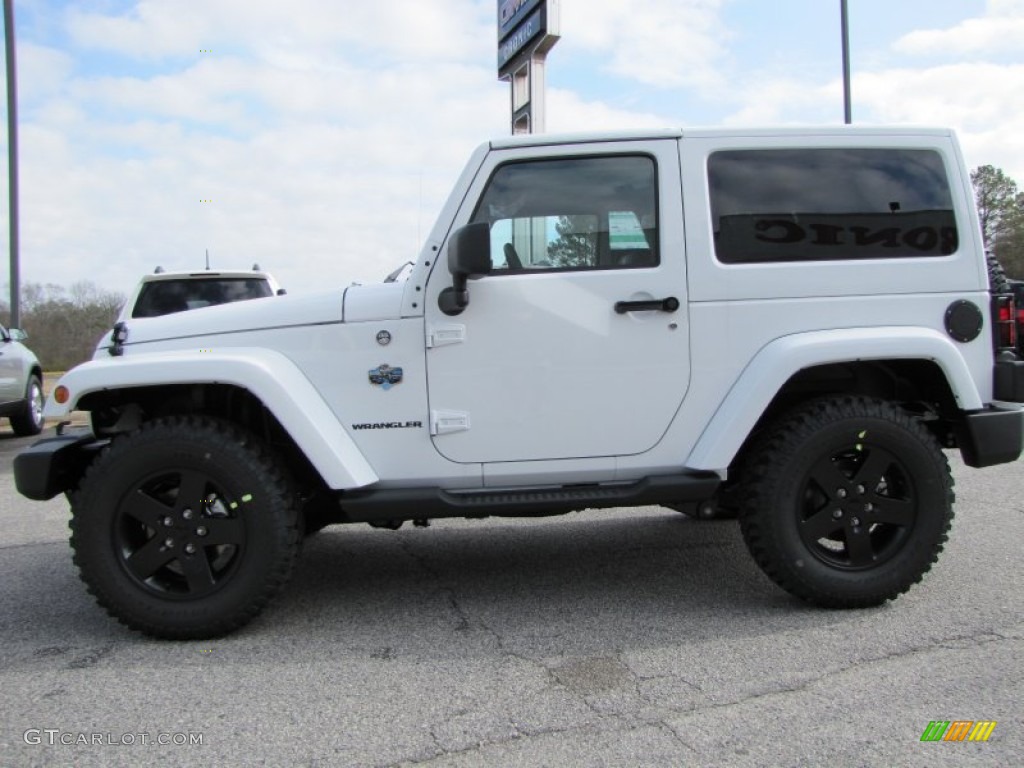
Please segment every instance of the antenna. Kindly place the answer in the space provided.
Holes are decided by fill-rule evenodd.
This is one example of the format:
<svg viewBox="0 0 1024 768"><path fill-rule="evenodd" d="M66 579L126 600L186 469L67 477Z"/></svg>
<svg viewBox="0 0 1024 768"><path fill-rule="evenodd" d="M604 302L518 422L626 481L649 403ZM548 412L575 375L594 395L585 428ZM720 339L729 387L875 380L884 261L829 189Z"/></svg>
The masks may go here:
<svg viewBox="0 0 1024 768"><path fill-rule="evenodd" d="M208 272L210 269L209 252L207 248L206 250L206 262L205 267Z"/></svg>

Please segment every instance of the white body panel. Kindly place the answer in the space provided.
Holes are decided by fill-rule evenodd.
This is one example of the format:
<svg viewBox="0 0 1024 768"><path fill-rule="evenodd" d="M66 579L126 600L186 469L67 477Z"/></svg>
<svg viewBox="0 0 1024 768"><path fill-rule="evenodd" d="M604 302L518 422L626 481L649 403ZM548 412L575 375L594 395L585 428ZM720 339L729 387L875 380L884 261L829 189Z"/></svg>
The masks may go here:
<svg viewBox="0 0 1024 768"><path fill-rule="evenodd" d="M464 341L434 348L427 351L430 409L469 414L470 428L434 437L438 452L456 462L544 461L644 453L661 439L687 391L690 358L686 346L686 264L678 248L664 247L660 266L650 268L566 271L538 271L528 274L493 274L470 283L471 305L456 320L466 328ZM659 219L662 243L683 243L676 140L605 143L573 146L573 157L610 153L653 156L658 162ZM515 157L497 150L486 159L454 224L459 227L469 221L475 204L494 169ZM434 270L427 288L427 330L453 322L438 309L437 295L452 282L446 271ZM615 314L616 301L660 299L675 296L682 305L674 314L652 311ZM537 147L530 157L541 158L564 154L564 147Z"/></svg>
<svg viewBox="0 0 1024 768"><path fill-rule="evenodd" d="M463 488L623 481L692 468L725 473L734 455L780 387L803 368L823 364L886 359L934 360L946 377L961 410L979 409L991 400L993 355L987 305L987 280L977 219L956 141L947 130L833 129L798 131L664 131L641 135L507 138L479 148L469 161L406 281L204 309L130 324L124 357L110 357L105 349L66 378L77 399L87 389L194 381L235 383L254 392L282 421L332 488L420 486ZM727 265L716 260L708 204L707 156L718 149L781 147L877 146L936 149L946 161L959 233L958 251L935 258ZM658 160L659 267L489 275L469 282L470 305L452 318L439 312L437 295L453 282L447 267L447 244L454 230L468 223L492 171L505 161L640 152ZM944 310L957 299L982 307L987 327L970 343L953 342L944 329ZM614 313L615 301L678 297L679 311ZM403 369L401 381L385 388L370 379L381 366ZM64 414L50 402L47 416Z"/></svg>

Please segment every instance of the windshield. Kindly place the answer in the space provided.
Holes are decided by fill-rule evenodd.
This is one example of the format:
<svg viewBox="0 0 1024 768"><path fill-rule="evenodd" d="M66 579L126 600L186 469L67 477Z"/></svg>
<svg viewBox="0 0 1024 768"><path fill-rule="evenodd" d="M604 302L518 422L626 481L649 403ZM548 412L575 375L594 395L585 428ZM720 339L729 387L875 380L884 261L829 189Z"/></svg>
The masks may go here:
<svg viewBox="0 0 1024 768"><path fill-rule="evenodd" d="M261 278L223 278L219 279L189 279L156 281L144 284L132 312L132 318L149 318L209 306L271 296L272 292L268 282Z"/></svg>

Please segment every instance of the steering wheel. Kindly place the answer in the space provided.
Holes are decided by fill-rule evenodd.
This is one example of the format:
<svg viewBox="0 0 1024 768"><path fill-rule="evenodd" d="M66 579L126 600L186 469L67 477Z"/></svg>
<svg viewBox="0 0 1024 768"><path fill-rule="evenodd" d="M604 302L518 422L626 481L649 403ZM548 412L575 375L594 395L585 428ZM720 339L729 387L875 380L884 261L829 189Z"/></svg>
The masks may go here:
<svg viewBox="0 0 1024 768"><path fill-rule="evenodd" d="M521 270L523 267L521 260L514 246L510 242L503 245L503 249L507 265L509 269Z"/></svg>

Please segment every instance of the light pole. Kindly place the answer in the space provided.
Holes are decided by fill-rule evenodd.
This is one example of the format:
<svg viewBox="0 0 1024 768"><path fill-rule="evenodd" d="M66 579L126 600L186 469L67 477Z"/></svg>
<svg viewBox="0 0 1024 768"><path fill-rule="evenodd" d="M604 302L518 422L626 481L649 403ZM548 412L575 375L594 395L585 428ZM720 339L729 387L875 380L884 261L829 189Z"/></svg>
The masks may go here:
<svg viewBox="0 0 1024 768"><path fill-rule="evenodd" d="M20 328L19 220L18 193L17 87L13 0L4 0L4 10L8 128L9 200L10 288L10 327Z"/></svg>
<svg viewBox="0 0 1024 768"><path fill-rule="evenodd" d="M851 124L852 119L850 70L849 32L848 19L848 5L847 0L841 0L841 23L843 70L844 92L844 120L845 124Z"/></svg>

